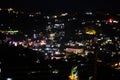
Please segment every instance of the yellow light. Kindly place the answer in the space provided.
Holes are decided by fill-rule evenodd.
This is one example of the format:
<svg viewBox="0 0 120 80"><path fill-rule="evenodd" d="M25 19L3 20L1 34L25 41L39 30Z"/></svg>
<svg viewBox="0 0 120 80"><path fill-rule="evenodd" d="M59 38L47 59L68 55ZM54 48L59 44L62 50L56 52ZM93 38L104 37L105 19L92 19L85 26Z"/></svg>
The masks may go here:
<svg viewBox="0 0 120 80"><path fill-rule="evenodd" d="M61 16L65 16L69 14L67 13L62 13Z"/></svg>
<svg viewBox="0 0 120 80"><path fill-rule="evenodd" d="M94 27L88 27L90 26L86 27L85 28L85 33L91 35L95 35L96 33L96 29L95 31Z"/></svg>
<svg viewBox="0 0 120 80"><path fill-rule="evenodd" d="M73 67L71 71L71 73L69 77L70 80L79 80L77 68L77 66L75 67Z"/></svg>
<svg viewBox="0 0 120 80"><path fill-rule="evenodd" d="M51 33L50 36L50 38L52 41L55 37L55 33Z"/></svg>
<svg viewBox="0 0 120 80"><path fill-rule="evenodd" d="M85 34L95 35L96 33L96 31L94 30L89 30L85 32L87 33Z"/></svg>
<svg viewBox="0 0 120 80"><path fill-rule="evenodd" d="M102 61L103 60L97 59L97 62L101 63Z"/></svg>

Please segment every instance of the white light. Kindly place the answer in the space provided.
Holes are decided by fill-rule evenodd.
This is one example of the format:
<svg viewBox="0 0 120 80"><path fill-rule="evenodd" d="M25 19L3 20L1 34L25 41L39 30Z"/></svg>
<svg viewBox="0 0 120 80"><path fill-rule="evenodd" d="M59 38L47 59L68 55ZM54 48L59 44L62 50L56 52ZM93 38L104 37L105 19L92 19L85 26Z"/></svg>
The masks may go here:
<svg viewBox="0 0 120 80"><path fill-rule="evenodd" d="M45 55L48 55L46 52Z"/></svg>
<svg viewBox="0 0 120 80"><path fill-rule="evenodd" d="M8 78L5 80L12 80L12 78Z"/></svg>
<svg viewBox="0 0 120 80"><path fill-rule="evenodd" d="M113 23L120 23L118 21L114 20Z"/></svg>
<svg viewBox="0 0 120 80"><path fill-rule="evenodd" d="M80 23L83 24L85 24L85 22Z"/></svg>
<svg viewBox="0 0 120 80"><path fill-rule="evenodd" d="M51 72L54 74L58 74L60 72L56 69Z"/></svg>
<svg viewBox="0 0 120 80"><path fill-rule="evenodd" d="M59 52L55 52L56 55L61 53Z"/></svg>
<svg viewBox="0 0 120 80"><path fill-rule="evenodd" d="M14 46L17 46L18 44L19 43L15 42Z"/></svg>
<svg viewBox="0 0 120 80"><path fill-rule="evenodd" d="M1 72L1 67L0 69L0 74Z"/></svg>
<svg viewBox="0 0 120 80"><path fill-rule="evenodd" d="M102 48L99 49L102 50Z"/></svg>

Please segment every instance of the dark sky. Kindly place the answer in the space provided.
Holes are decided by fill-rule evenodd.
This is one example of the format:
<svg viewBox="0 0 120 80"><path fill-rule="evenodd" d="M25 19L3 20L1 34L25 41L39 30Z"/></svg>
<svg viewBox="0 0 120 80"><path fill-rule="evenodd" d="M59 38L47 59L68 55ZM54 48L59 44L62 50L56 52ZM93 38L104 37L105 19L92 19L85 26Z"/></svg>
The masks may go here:
<svg viewBox="0 0 120 80"><path fill-rule="evenodd" d="M100 9L105 8L112 8L110 9L120 8L120 0L0 0L0 7L11 7L20 9L31 10L36 10L34 9L39 10L50 10L48 11L56 10L77 10L81 9L79 10L84 9L95 9L102 8Z"/></svg>

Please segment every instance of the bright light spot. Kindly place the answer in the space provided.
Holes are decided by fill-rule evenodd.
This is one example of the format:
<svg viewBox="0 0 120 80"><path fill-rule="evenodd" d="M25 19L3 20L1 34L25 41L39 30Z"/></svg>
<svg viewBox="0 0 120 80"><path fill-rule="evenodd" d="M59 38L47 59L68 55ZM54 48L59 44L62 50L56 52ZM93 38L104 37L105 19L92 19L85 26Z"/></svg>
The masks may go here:
<svg viewBox="0 0 120 80"><path fill-rule="evenodd" d="M6 80L14 80L11 78L6 78Z"/></svg>
<svg viewBox="0 0 120 80"><path fill-rule="evenodd" d="M46 45L46 41L45 40L41 40L40 45Z"/></svg>
<svg viewBox="0 0 120 80"><path fill-rule="evenodd" d="M119 23L119 21L114 20L113 23Z"/></svg>
<svg viewBox="0 0 120 80"><path fill-rule="evenodd" d="M12 35L18 33L20 31L16 30L12 30L8 31L4 31Z"/></svg>
<svg viewBox="0 0 120 80"><path fill-rule="evenodd" d="M58 74L60 72L56 69L51 72L54 74Z"/></svg>
<svg viewBox="0 0 120 80"><path fill-rule="evenodd" d="M13 8L8 8L9 13L11 11L13 11Z"/></svg>
<svg viewBox="0 0 120 80"><path fill-rule="evenodd" d="M45 53L46 57L48 54L49 53Z"/></svg>
<svg viewBox="0 0 120 80"><path fill-rule="evenodd" d="M94 13L90 12L86 12L85 14L88 15L92 15Z"/></svg>
<svg viewBox="0 0 120 80"><path fill-rule="evenodd" d="M54 15L53 18L57 18L57 15Z"/></svg>
<svg viewBox="0 0 120 80"><path fill-rule="evenodd" d="M56 55L61 53L57 51L58 52L55 52Z"/></svg>
<svg viewBox="0 0 120 80"><path fill-rule="evenodd" d="M115 65L116 66L118 66L117 62Z"/></svg>
<svg viewBox="0 0 120 80"><path fill-rule="evenodd" d="M97 33L95 29L92 27L86 27L85 29L85 33L91 35L95 35Z"/></svg>
<svg viewBox="0 0 120 80"><path fill-rule="evenodd" d="M15 41L14 46L17 46L19 44L16 42Z"/></svg>
<svg viewBox="0 0 120 80"><path fill-rule="evenodd" d="M67 58L66 60L65 58L65 62L68 62Z"/></svg>
<svg viewBox="0 0 120 80"><path fill-rule="evenodd" d="M108 20L111 24L113 21L113 19L111 18Z"/></svg>
<svg viewBox="0 0 120 80"><path fill-rule="evenodd" d="M53 40L55 36L55 33L51 33L50 35L50 39Z"/></svg>
<svg viewBox="0 0 120 80"><path fill-rule="evenodd" d="M93 35L97 34L96 33L96 31L94 30L89 30L91 31L86 31L86 34Z"/></svg>
<svg viewBox="0 0 120 80"><path fill-rule="evenodd" d="M61 16L67 16L69 14L67 13L62 13Z"/></svg>
<svg viewBox="0 0 120 80"><path fill-rule="evenodd" d="M29 17L34 17L34 15L32 14L30 14Z"/></svg>
<svg viewBox="0 0 120 80"><path fill-rule="evenodd" d="M74 67L73 67L71 71L71 73L69 77L70 80L79 80L77 67L78 66Z"/></svg>
<svg viewBox="0 0 120 80"><path fill-rule="evenodd" d="M32 46L33 44L33 42L29 42L29 46Z"/></svg>

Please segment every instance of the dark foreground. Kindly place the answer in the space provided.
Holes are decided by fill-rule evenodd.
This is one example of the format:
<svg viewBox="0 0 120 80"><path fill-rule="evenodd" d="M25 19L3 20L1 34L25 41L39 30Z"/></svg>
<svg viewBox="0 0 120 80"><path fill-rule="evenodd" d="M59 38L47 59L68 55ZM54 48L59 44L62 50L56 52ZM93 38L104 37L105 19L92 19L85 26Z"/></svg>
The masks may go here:
<svg viewBox="0 0 120 80"><path fill-rule="evenodd" d="M46 60L45 61L44 56L39 53L39 54L33 51L28 49L24 49L20 47L15 47L7 45L3 44L5 45L0 45L0 62L1 60L0 66L1 70L0 77L1 78L0 80L70 80L69 77L71 73L71 69L76 66L79 66L77 67L78 75L80 80L94 80L96 77L96 80L119 80L120 71L118 70L116 70L108 66L106 66L102 63L97 63L97 68L93 67L96 65L93 63L88 61L87 62L85 58L78 56L80 57L71 58L67 59L67 62L65 59L55 60L56 59L50 60L51 59ZM39 61L36 60L39 59Z"/></svg>

